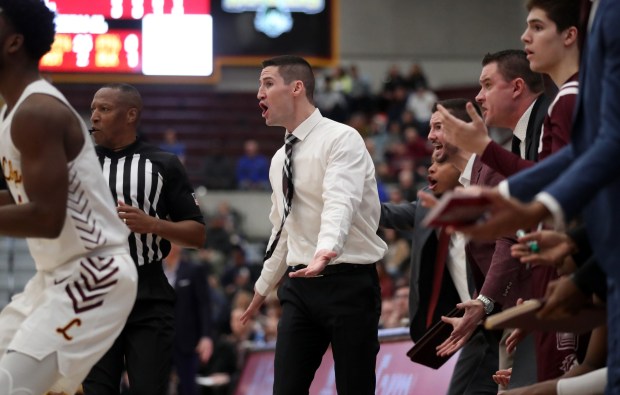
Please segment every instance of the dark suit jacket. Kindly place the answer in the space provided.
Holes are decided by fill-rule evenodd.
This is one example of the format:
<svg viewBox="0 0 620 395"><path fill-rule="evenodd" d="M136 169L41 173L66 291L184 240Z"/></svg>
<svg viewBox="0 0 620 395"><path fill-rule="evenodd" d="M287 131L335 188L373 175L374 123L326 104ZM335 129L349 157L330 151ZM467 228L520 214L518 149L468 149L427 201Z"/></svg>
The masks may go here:
<svg viewBox="0 0 620 395"><path fill-rule="evenodd" d="M400 204L383 203L382 207L380 223L383 227L406 231L413 231L411 262L409 303L410 333L415 343L426 331L426 322L433 281L438 240L435 229L424 227L421 223L428 210L415 202ZM445 315L459 303L460 299L449 272L445 269L438 303L433 316L433 322L439 321L441 315Z"/></svg>
<svg viewBox="0 0 620 395"><path fill-rule="evenodd" d="M538 151L543 122L549 105L551 101L547 95L543 94L535 102L528 122L525 143L526 148L525 151L526 155L524 159L513 153L505 149L495 142L489 143L481 156L482 162L492 168L503 176L508 177L520 171L528 168L534 165L538 158Z"/></svg>
<svg viewBox="0 0 620 395"><path fill-rule="evenodd" d="M571 144L532 168L509 179L509 188L512 195L525 202L542 190L552 196L559 204L568 221L583 211L583 217L597 261L608 276L620 282L620 266L618 260L620 249L618 238L620 231L620 211L617 206L620 199L620 167L617 162L620 157L620 79L617 74L620 67L620 30L617 25L620 20L620 3L616 0L601 0L590 32L587 38L580 70L580 91L578 96Z"/></svg>
<svg viewBox="0 0 620 395"><path fill-rule="evenodd" d="M479 293L491 298L499 305L495 309L510 307L516 304L516 300L520 297L527 299L531 292L530 272L525 265L521 264L518 260L511 257L510 248L516 241L511 238L499 238L491 242L470 242L466 247L466 254L476 288ZM477 156L472 169L472 185L494 186L504 179L501 175L486 165Z"/></svg>
<svg viewBox="0 0 620 395"><path fill-rule="evenodd" d="M177 295L175 307L175 336L174 345L176 350L184 353L191 354L193 353L200 338L205 336L212 337L211 309L210 304L209 289L206 272L204 266L181 260L177 268L175 285L174 287Z"/></svg>

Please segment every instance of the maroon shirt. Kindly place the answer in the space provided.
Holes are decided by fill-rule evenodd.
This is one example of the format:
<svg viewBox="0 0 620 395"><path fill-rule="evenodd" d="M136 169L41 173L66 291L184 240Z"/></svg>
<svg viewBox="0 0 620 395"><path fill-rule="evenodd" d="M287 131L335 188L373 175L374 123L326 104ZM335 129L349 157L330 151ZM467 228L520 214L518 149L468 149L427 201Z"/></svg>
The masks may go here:
<svg viewBox="0 0 620 395"><path fill-rule="evenodd" d="M562 375L572 367L579 360L583 360L589 339L589 334L579 336L569 333L547 332L535 332L534 337L538 362L537 367L537 381L543 381L553 379ZM542 160L563 147L569 143L572 128L573 116L578 90L578 74L575 74L561 86L554 100L548 109L548 113L544 120L541 142L542 149L539 153L539 160ZM558 278L556 269L552 267L540 266L534 268L532 272L532 293L534 298L541 298L545 296L548 283Z"/></svg>
<svg viewBox="0 0 620 395"><path fill-rule="evenodd" d="M561 86L553 102L548 108L548 113L544 120L541 144L541 150L538 157L539 161L562 148L570 142L574 110L578 91L578 73L576 73Z"/></svg>

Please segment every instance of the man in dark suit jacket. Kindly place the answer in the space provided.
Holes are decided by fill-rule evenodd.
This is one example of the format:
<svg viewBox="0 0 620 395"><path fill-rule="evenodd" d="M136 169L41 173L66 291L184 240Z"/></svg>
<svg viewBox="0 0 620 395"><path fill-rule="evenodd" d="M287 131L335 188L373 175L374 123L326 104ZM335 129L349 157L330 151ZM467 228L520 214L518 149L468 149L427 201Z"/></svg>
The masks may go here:
<svg viewBox="0 0 620 395"><path fill-rule="evenodd" d="M201 363L206 363L211 356L213 350L211 310L208 284L206 271L204 267L188 260L184 257L180 247L172 244L170 253L165 261L166 274L174 287L176 293L173 354L173 360L178 379L178 395L197 395L196 376Z"/></svg>
<svg viewBox="0 0 620 395"><path fill-rule="evenodd" d="M489 127L500 127L510 129L513 133L513 141L512 152L505 149L490 138L486 129L464 136L459 134L447 133L446 141L466 151L474 153L480 157L483 162L505 177L532 166L537 161L542 125L554 92L545 93L542 74L531 71L526 54L523 50L505 50L486 55L483 60L483 67L480 78L481 90L475 99L482 108L485 124Z"/></svg>
<svg viewBox="0 0 620 395"><path fill-rule="evenodd" d="M380 226L405 231L413 231L411 263L409 303L410 333L413 341L417 342L429 328L428 316L435 275L438 249L438 238L436 230L422 225L422 221L429 210L418 201L400 204L386 203L382 204ZM449 395L463 395L472 382L479 391L481 381L473 378L490 378L496 367L487 368L481 362L484 356L478 350L484 346L485 340L476 338L472 345L471 357L459 364L458 370L466 372L466 377L460 376L458 380L453 379L448 392ZM431 315L431 324L437 322L458 304L470 297L465 289L465 295L460 296L455 283L466 284L466 278L453 278L453 272L445 270L441 283L436 306ZM433 163L429 169L429 181L431 185L425 191L432 191L435 196L439 196L444 192L458 185L459 171L450 164L443 157L444 163ZM453 243L449 247L455 256L462 255L464 244ZM497 388L492 382L488 392L475 392L494 394ZM464 258L462 262L451 262L456 265L460 264L465 268ZM434 161L438 160L435 155ZM444 264L448 266L447 260Z"/></svg>
<svg viewBox="0 0 620 395"><path fill-rule="evenodd" d="M435 263L438 244L437 233L435 229L423 226L422 221L430 209L424 207L417 201L402 204L382 203L380 225L384 227L404 231L412 231L412 244L409 303L410 333L413 342L418 341L427 330L428 301L431 297L433 280L435 272ZM446 314L456 306L461 300L450 275L444 275L442 282L436 309L434 310L432 322L437 322L441 316ZM453 182L458 183L458 172Z"/></svg>
<svg viewBox="0 0 620 395"><path fill-rule="evenodd" d="M613 0L600 0L586 42L582 64L580 68L580 90L577 105L571 144L537 165L509 179L506 185L510 195L522 201L534 201L527 204L503 198L495 191L486 194L494 200L495 210L486 223L462 229L475 238L487 238L511 232L518 228L531 228L544 219L552 219L557 229L562 229L567 221L582 213L595 256L607 275L608 287L608 386L605 394L620 394L620 311L616 308L620 302L620 275L618 234L620 234L620 212L617 208L617 203L620 199L620 167L616 164L620 153L620 80L618 72L620 68L620 30L617 25L620 18L620 2ZM564 281L561 287L555 287L549 295L550 300L540 313L544 317L571 309L570 304L575 304L577 288L572 281ZM458 120L447 117L446 122L454 123L455 134L477 127L482 121L479 117L471 123L459 126Z"/></svg>

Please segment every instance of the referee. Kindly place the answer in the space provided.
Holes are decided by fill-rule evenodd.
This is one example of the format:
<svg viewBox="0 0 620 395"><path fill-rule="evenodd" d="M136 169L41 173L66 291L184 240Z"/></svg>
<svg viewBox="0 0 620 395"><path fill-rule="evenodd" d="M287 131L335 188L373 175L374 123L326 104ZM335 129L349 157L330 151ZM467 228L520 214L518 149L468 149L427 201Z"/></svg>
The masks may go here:
<svg viewBox="0 0 620 395"><path fill-rule="evenodd" d="M109 351L93 368L84 383L84 392L89 395L118 395L123 367L127 370L132 394L166 395L172 362L173 322L175 294L163 272L162 261L170 250L170 242L186 247L202 248L205 237L204 221L183 166L176 156L144 142L137 138L137 130L142 108L142 99L136 88L126 84L110 84L104 86L96 92L91 105L92 135L97 145L97 154L113 196L117 202L118 214L132 232L128 239L131 255L138 269L139 278L137 299L123 331Z"/></svg>

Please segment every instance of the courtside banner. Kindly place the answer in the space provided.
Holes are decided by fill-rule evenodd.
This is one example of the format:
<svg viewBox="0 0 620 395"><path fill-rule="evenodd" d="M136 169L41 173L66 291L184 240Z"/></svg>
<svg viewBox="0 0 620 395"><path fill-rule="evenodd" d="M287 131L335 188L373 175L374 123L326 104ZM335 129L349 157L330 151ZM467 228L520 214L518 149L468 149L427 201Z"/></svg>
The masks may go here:
<svg viewBox="0 0 620 395"><path fill-rule="evenodd" d="M382 341L378 356L376 370L377 380L376 395L406 395L414 393L421 394L446 394L457 358L458 353L445 363L440 369L436 370L411 362L406 354L413 344L410 340L402 340L398 341ZM248 356L236 390L235 395L272 395L274 368L273 364L274 354L273 350L252 351ZM330 348L325 354L310 389L310 395L336 395L336 391L333 356Z"/></svg>

